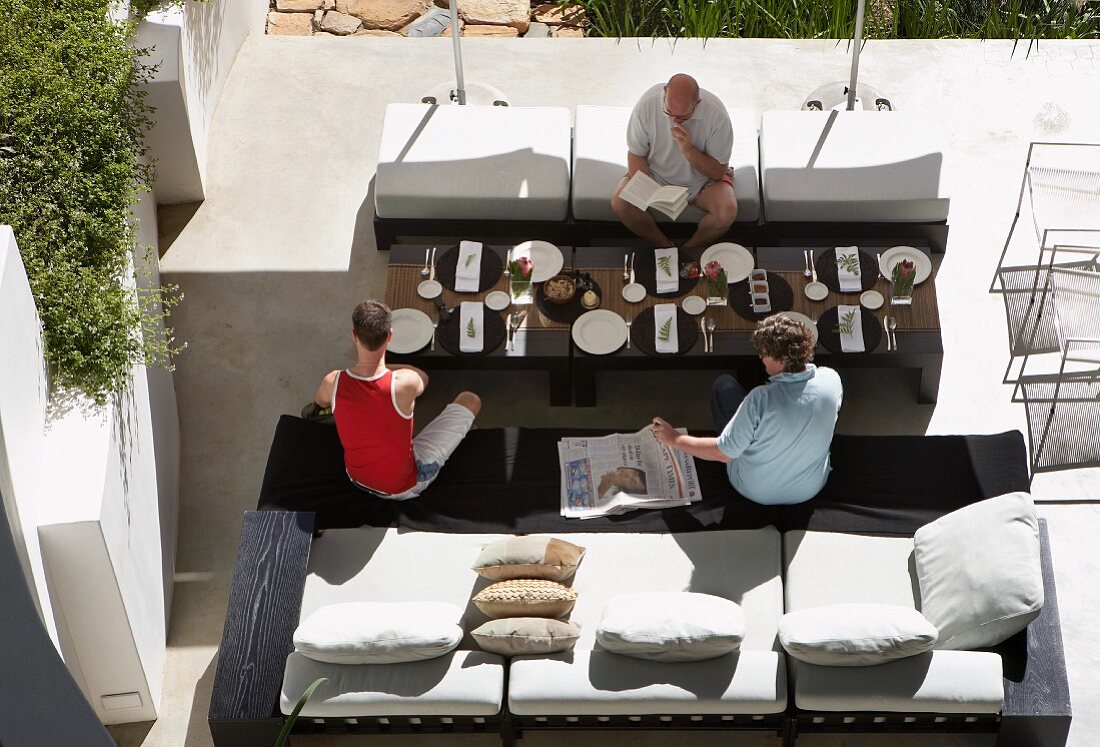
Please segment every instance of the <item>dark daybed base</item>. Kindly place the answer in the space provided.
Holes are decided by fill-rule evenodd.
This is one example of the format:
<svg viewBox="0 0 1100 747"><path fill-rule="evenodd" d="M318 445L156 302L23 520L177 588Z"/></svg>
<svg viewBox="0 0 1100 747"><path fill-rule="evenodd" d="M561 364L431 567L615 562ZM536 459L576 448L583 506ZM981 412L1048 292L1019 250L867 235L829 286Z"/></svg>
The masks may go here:
<svg viewBox="0 0 1100 747"><path fill-rule="evenodd" d="M653 532L743 528L773 524L782 531L795 528L882 534L911 534L918 526L963 505L1014 490L1027 490L1026 456L1021 435L925 437L837 437L833 445L834 471L826 488L809 504L779 509L754 505L733 494L719 465L699 464L706 499L688 509L636 513L614 518L565 523L557 514L558 480L553 446L566 431L510 429L472 431L431 490L418 500L397 504L375 500L348 489L332 428L284 416L277 430L259 504L263 511L246 513L209 714L211 733L217 747L272 743L284 720L277 708L284 667L301 606L310 546L316 526L398 525L431 531L509 533L595 531ZM791 745L800 732L996 732L998 747L1063 747L1072 718L1046 523L1041 521L1042 557L1046 601L1042 613L1026 630L998 647L1005 669L1005 702L1001 714L810 713L794 708L792 693L787 713L769 716L531 717L514 717L504 710L499 718L412 719L408 718L300 719L294 733L345 735L470 732L500 733L506 744L525 731L549 729L769 730ZM935 465L935 469L913 470L912 464ZM504 477L502 487L485 492ZM844 496L860 496L859 504Z"/></svg>

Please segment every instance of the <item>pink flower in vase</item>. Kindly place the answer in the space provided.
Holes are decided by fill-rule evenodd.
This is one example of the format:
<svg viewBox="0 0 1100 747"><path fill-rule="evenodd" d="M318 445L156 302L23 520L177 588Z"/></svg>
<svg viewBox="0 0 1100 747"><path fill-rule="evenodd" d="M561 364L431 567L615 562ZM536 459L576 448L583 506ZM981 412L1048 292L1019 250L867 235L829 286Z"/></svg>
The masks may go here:
<svg viewBox="0 0 1100 747"><path fill-rule="evenodd" d="M721 263L717 260L712 260L705 265L705 272L708 278L712 280L718 280L723 271Z"/></svg>
<svg viewBox="0 0 1100 747"><path fill-rule="evenodd" d="M528 257L522 256L515 259L513 263L515 267L513 270L513 275L518 275L518 279L525 280L529 279L533 270L533 261Z"/></svg>

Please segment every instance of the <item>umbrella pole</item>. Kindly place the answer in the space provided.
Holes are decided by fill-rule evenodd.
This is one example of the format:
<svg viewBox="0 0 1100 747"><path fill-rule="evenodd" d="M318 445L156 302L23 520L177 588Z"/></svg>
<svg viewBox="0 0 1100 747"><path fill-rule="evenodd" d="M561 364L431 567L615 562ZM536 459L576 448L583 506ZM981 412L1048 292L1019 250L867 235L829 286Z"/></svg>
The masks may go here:
<svg viewBox="0 0 1100 747"><path fill-rule="evenodd" d="M854 46L847 103L847 110L852 112L855 108L859 60L863 28L865 5L865 0L858 0L856 22L854 37Z"/></svg>
<svg viewBox="0 0 1100 747"><path fill-rule="evenodd" d="M456 75L456 82L455 99L459 105L466 105L466 95L460 45L460 37L459 18L457 6L457 0L450 0L449 5ZM860 21L862 21L862 0L860 0Z"/></svg>

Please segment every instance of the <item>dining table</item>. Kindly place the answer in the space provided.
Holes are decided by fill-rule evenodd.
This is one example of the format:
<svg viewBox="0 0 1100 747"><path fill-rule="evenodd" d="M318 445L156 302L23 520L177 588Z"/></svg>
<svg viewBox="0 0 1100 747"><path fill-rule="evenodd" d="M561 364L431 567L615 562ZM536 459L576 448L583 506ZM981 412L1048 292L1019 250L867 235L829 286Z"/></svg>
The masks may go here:
<svg viewBox="0 0 1100 747"><path fill-rule="evenodd" d="M750 339L758 321L740 314L728 300L726 305L707 305L701 319L693 316L694 324L704 323L692 345L676 354L656 355L638 349L638 344L624 345L610 354L589 354L573 343L572 376L576 406L597 405L597 376L624 371L707 369L734 371L747 386L763 382L766 374ZM919 403L936 403L942 366L943 348L935 286L936 267L929 247L914 247L928 257L932 275L913 289L911 304L902 306L890 304L890 282L876 272L872 287L885 298L881 309L860 308L882 331L876 344L859 353L834 352L818 341L813 362L835 368L914 369L917 373L916 397ZM861 292L845 293L831 290L818 302L807 297L804 290L811 279L805 275L807 250L819 268L835 246L804 246L748 247L755 268L765 269L777 289L784 283L789 287L789 308L774 311L794 311L816 321L839 305L860 305ZM624 300L624 253L637 259L643 252L655 252L651 247L576 247L573 264L580 270L591 274L604 288L601 308L611 310L630 322L647 309L660 303L681 303L688 294L707 298L707 284L703 278L680 286L687 291L667 298L652 293L652 278L637 278L651 285L642 301L632 303ZM886 315L895 318L896 349L889 349L889 333L883 328ZM700 260L703 250L679 249L678 260ZM858 247L864 254L875 257L891 247L887 245ZM706 350L704 330L707 322L713 322L713 350ZM748 292L747 285L730 285L730 294L741 288ZM652 261L645 261L646 272L654 273Z"/></svg>

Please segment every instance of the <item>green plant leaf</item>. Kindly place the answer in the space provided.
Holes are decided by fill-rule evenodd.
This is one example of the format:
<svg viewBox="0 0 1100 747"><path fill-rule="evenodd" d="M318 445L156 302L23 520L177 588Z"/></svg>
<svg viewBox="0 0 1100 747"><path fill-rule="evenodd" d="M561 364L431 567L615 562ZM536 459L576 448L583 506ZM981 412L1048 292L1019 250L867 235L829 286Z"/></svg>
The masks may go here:
<svg viewBox="0 0 1100 747"><path fill-rule="evenodd" d="M658 335L659 340L663 342L668 342L670 338L673 318L669 317L659 330Z"/></svg>
<svg viewBox="0 0 1100 747"><path fill-rule="evenodd" d="M304 692L297 702L292 712L287 718L281 731L276 740L274 747L284 747L287 743L294 724L299 716L300 712L319 686L329 679L326 677L320 677L313 682Z"/></svg>
<svg viewBox="0 0 1100 747"><path fill-rule="evenodd" d="M476 330L473 318L469 318L466 330L466 335L470 338L476 337Z"/></svg>
<svg viewBox="0 0 1100 747"><path fill-rule="evenodd" d="M476 256L474 254L470 254L465 258L464 267L468 268Z"/></svg>
<svg viewBox="0 0 1100 747"><path fill-rule="evenodd" d="M672 277L671 257L665 256L657 258L657 264L667 277Z"/></svg>
<svg viewBox="0 0 1100 747"><path fill-rule="evenodd" d="M858 255L845 254L838 257L838 263L849 273L856 276L860 276L860 261Z"/></svg>
<svg viewBox="0 0 1100 747"><path fill-rule="evenodd" d="M849 335L853 334L856 315L857 311L854 309L845 313L843 317L841 317L838 324L833 330L840 334Z"/></svg>

